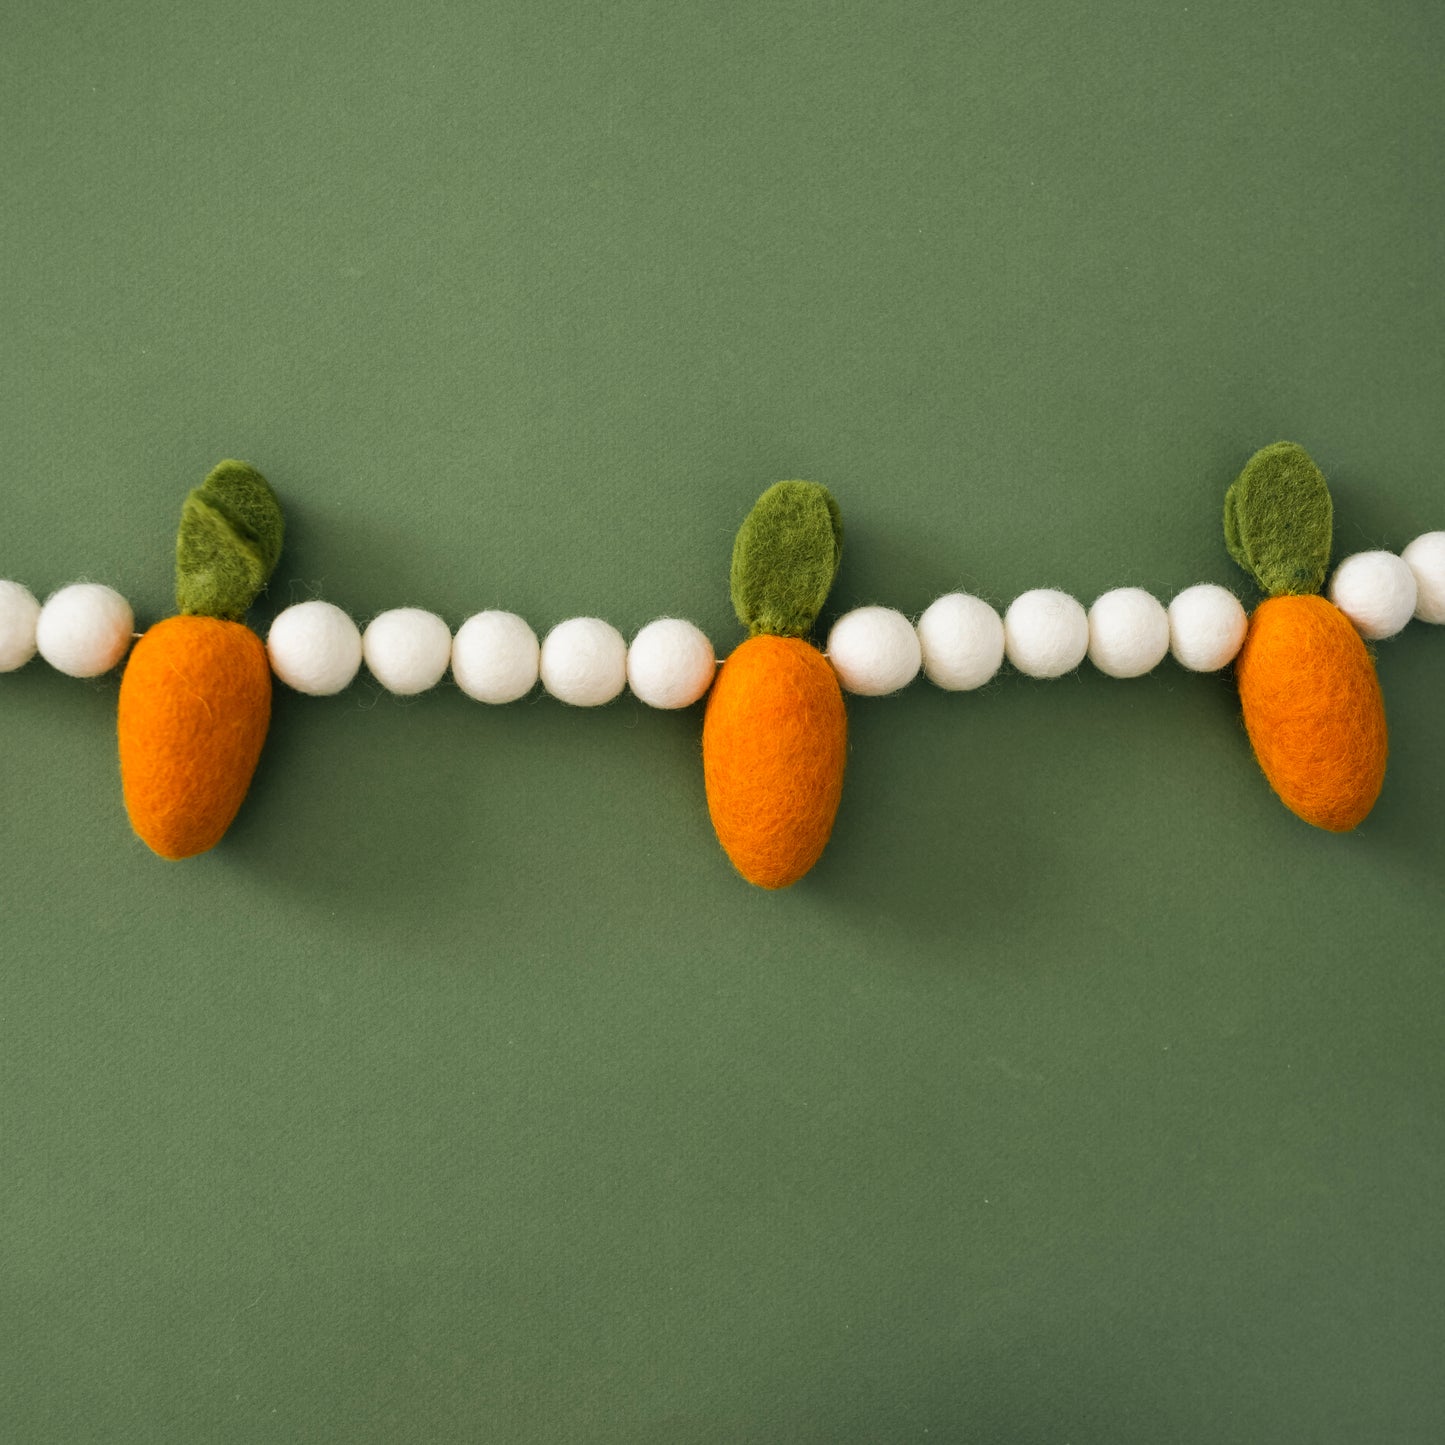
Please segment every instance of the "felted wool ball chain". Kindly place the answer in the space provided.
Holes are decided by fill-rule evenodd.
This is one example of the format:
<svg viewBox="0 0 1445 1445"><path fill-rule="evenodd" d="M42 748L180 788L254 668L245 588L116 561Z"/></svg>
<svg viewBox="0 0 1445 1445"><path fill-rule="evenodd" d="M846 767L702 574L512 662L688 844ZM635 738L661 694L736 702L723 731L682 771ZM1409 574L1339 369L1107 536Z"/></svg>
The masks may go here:
<svg viewBox="0 0 1445 1445"><path fill-rule="evenodd" d="M719 666L711 641L693 623L672 617L649 622L630 642L602 618L571 617L539 638L523 618L498 609L476 613L453 634L440 616L411 606L382 612L362 631L344 611L319 599L296 604L275 617L264 645L243 619L279 559L284 521L267 481L245 463L223 461L185 501L177 544L177 616L136 635L131 607L115 590L89 581L60 588L41 606L22 584L0 580L0 672L16 671L36 653L71 677L99 677L131 653L120 692L119 727L123 789L134 830L161 857L189 857L218 843L242 802L269 726L270 674L301 693L330 696L349 686L363 664L382 687L402 697L429 691L450 671L461 691L484 704L515 702L537 686L572 707L604 706L628 687L647 706L684 709L710 693L702 744L710 811L722 845L743 877L770 889L796 882L823 852L841 794L847 723L840 693L889 696L923 674L946 691L976 690L995 678L1005 658L1022 674L1047 680L1072 672L1085 660L1115 679L1146 675L1170 653L1187 670L1210 673L1236 663L1244 718L1260 764L1282 800L1308 822L1340 832L1367 815L1382 785L1386 748L1383 703L1365 640L1394 636L1413 618L1445 624L1445 531L1425 532L1399 554L1368 550L1343 559L1321 597L1332 537L1332 504L1322 475L1300 446L1280 442L1255 454L1226 495L1225 529L1229 550L1270 596L1249 616L1233 593L1213 583L1188 587L1165 606L1146 591L1128 586L1103 593L1088 610L1067 593L1043 587L1017 596L1002 616L982 598L956 592L936 599L915 622L887 606L862 606L835 620L824 653L805 640L827 596L842 552L838 504L821 485L779 482L761 497L736 538L730 579L735 609L751 635Z"/></svg>
<svg viewBox="0 0 1445 1445"><path fill-rule="evenodd" d="M324 697L345 690L364 664L381 687L398 696L415 696L439 684L449 668L460 691L492 705L522 699L540 682L546 692L575 707L604 706L627 688L649 707L683 709L704 697L718 667L712 644L694 623L670 617L650 622L627 644L621 633L600 618L573 618L559 624L541 642L523 618L506 611L484 611L465 620L455 637L438 615L411 606L382 612L361 631L346 612L317 599L286 608L273 622L265 644L273 673L297 692ZM959 592L940 597L912 624L903 613L883 606L861 606L835 620L825 653L845 691L862 696L890 696L923 674L944 691L972 691L993 680L1006 657L1017 671L1036 678L1059 678L1087 660L1111 678L1134 678L1152 671L1169 654L1190 672L1215 672L1233 662L1244 640L1249 617L1233 593L1213 583L1187 587L1165 607L1147 592L1130 586L1106 592L1086 611L1074 598L1053 589L1035 589L1019 596L1002 617L985 600ZM0 672L15 671L37 652L57 670L80 679L108 672L122 660L135 637L132 611L123 597L103 585L77 582L54 593L42 608L22 584L0 580ZM1420 536L1399 555L1380 550L1354 554L1338 565L1330 584L1329 597L1369 641L1397 635L1411 618L1445 623L1445 531Z"/></svg>

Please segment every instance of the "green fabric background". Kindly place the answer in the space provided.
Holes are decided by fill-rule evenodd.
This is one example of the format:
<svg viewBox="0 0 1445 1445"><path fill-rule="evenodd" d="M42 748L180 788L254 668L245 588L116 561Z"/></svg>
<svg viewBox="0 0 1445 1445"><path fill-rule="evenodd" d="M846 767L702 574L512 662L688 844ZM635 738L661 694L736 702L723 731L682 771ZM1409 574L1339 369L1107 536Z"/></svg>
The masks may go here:
<svg viewBox="0 0 1445 1445"><path fill-rule="evenodd" d="M184 866L159 863L127 832L113 757L116 678L77 683L37 664L0 682L0 1439L18 1442L764 1441L1437 1442L1445 1430L1445 979L1445 629L1414 625L1378 650L1393 733L1385 794L1358 836L1313 833L1274 800L1248 753L1228 678L1001 680L980 695L853 700L850 774L834 842L811 878L778 897L742 885L714 844L702 799L698 712L475 705L452 688L402 703L364 682L328 701L281 694L254 793L222 848ZM692 617L725 649L740 637L726 590L733 533L769 482L805 476L837 494L849 542L824 620L865 601L916 611L959 585L1002 603L1028 587L1247 585L1223 549L1222 493L1254 448L1284 436L1306 444L1331 480L1338 552L1392 546L1445 523L1442 12L1434 3L662 3L28 3L8 6L0 55L0 570L42 593L82 576L119 586L147 622L169 610L178 505L220 457L253 461L284 499L287 551L255 618L318 594L363 617L389 606L604 616L628 632L659 613Z"/></svg>

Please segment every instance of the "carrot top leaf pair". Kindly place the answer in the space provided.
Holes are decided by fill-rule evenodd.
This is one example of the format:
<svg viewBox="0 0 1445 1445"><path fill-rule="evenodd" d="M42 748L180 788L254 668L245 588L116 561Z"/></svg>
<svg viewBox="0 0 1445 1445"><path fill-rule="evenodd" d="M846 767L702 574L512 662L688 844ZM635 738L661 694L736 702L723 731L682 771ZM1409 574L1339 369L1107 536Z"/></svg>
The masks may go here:
<svg viewBox="0 0 1445 1445"><path fill-rule="evenodd" d="M720 842L737 871L752 884L769 889L785 888L806 874L821 856L830 835L841 795L846 754L846 714L837 677L824 655L805 638L825 602L841 557L842 527L838 506L826 488L814 483L787 480L764 492L736 536L730 578L734 608L751 635L725 660L711 691L704 719L703 762L709 811Z"/></svg>
<svg viewBox="0 0 1445 1445"><path fill-rule="evenodd" d="M279 502L266 479L246 463L229 460L219 463L185 499L176 547L177 607L181 614L204 615L235 621L241 620L264 588L280 557L285 525Z"/></svg>
<svg viewBox="0 0 1445 1445"><path fill-rule="evenodd" d="M1303 820L1331 832L1352 830L1368 815L1383 785L1388 746L1383 700L1372 659L1352 621L1321 593L1332 545L1332 501L1323 475L1302 447L1281 441L1256 452L1227 492L1223 526L1229 551L1269 595L1256 609L1235 665L1244 721L1259 764L1281 800Z"/></svg>
<svg viewBox="0 0 1445 1445"><path fill-rule="evenodd" d="M1234 560L1253 576L1269 596L1300 595L1319 592L1324 584L1332 545L1332 500L1323 474L1303 448L1292 442L1277 442L1255 453L1226 494L1224 517L1226 544Z"/></svg>
<svg viewBox="0 0 1445 1445"><path fill-rule="evenodd" d="M729 584L735 611L750 635L805 636L812 628L832 586L841 557L843 534L840 510L830 492L819 484L786 480L770 487L754 506L735 537Z"/></svg>

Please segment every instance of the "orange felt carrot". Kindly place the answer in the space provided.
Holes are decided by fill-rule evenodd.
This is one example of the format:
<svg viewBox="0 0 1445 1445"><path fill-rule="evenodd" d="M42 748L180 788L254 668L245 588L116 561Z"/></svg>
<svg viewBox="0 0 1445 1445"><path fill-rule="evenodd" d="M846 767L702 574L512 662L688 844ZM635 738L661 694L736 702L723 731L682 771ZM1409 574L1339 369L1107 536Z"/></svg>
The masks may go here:
<svg viewBox="0 0 1445 1445"><path fill-rule="evenodd" d="M1324 477L1301 447L1281 441L1256 453L1229 490L1225 506L1225 536L1231 553L1271 595L1255 609L1236 667L1243 716L1257 760L1274 790L1291 810L1312 825L1335 832L1352 830L1368 815L1382 788L1388 749L1384 704L1373 661L1353 622L1320 592L1328 565L1332 530L1332 504Z"/></svg>
<svg viewBox="0 0 1445 1445"><path fill-rule="evenodd" d="M154 852L170 860L189 857L215 846L232 822L248 790L268 730L271 692L270 671L263 642L241 619L271 574L279 555L284 527L279 504L265 479L243 462L221 462L185 501L177 544L177 596L180 613L150 628L133 648L120 686L118 735L123 794L134 831Z"/></svg>
<svg viewBox="0 0 1445 1445"><path fill-rule="evenodd" d="M763 494L739 532L733 554L731 585L735 610L752 635L727 658L713 686L703 722L703 763L709 811L719 840L739 874L758 886L775 890L793 884L810 870L825 849L841 797L846 751L846 715L840 688L829 661L805 639L830 589L841 551L842 524L834 498L817 483L780 482Z"/></svg>

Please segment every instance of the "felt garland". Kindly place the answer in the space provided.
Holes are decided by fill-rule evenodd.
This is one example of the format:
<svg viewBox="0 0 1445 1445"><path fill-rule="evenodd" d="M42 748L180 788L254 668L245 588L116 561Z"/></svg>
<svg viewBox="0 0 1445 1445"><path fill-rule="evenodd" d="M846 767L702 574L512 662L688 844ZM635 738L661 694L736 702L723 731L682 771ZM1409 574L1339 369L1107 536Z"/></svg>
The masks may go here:
<svg viewBox="0 0 1445 1445"><path fill-rule="evenodd" d="M973 691L996 677L1005 657L1025 676L1058 678L1088 660L1112 678L1140 677L1171 653L1183 668L1208 673L1235 663L1244 720L1258 761L1275 792L1303 820L1332 831L1350 830L1367 816L1383 784L1388 741L1380 685L1366 643L1396 635L1411 618L1445 624L1445 530L1421 534L1398 555L1376 550L1344 558L1322 596L1332 542L1332 503L1323 477L1301 446L1282 441L1255 453L1225 495L1225 546L1267 595L1250 617L1229 590L1209 583L1184 589L1167 606L1136 587L1105 592L1087 611L1067 594L1043 587L1017 597L1002 618L986 601L960 592L937 599L916 621L879 605L855 609L835 620L823 652L807 640L835 577L843 543L839 508L827 489L810 482L780 482L763 494L736 536L729 579L735 610L750 635L719 666L710 640L690 622L670 617L647 624L630 644L602 618L568 618L540 641L522 617L497 610L475 614L452 635L443 618L414 607L376 616L363 634L343 611L318 599L282 610L263 644L243 618L277 565L284 531L280 505L266 480L244 462L222 462L185 500L176 548L177 614L137 636L129 603L112 589L89 581L61 588L41 606L22 584L0 580L0 673L19 669L37 652L59 670L75 677L98 677L130 654L119 693L118 728L123 794L134 830L160 857L187 858L218 843L241 805L267 734L272 673L295 690L321 696L341 692L364 664L387 691L410 696L435 686L449 669L462 692L493 705L521 699L537 685L571 706L603 706L626 688L654 708L686 708L707 695L702 744L708 806L722 846L742 876L764 888L786 887L808 872L825 848L840 799L847 745L843 692L880 697L903 689L921 672L946 691Z"/></svg>

